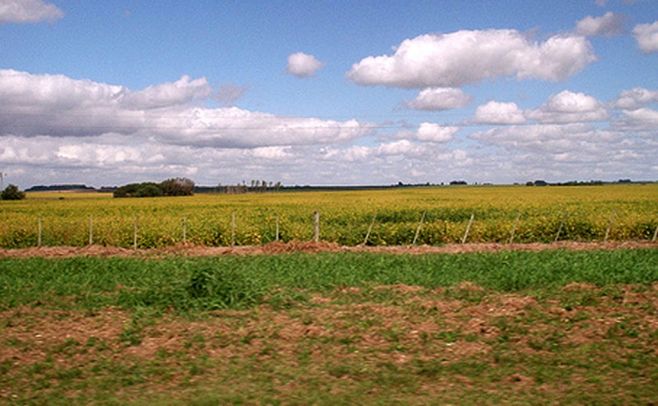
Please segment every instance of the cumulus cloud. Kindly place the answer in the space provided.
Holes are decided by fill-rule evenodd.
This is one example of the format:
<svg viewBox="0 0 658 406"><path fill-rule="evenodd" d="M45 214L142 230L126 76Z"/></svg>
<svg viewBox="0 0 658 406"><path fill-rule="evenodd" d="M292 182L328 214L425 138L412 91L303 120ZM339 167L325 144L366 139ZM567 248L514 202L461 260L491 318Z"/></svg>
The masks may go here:
<svg viewBox="0 0 658 406"><path fill-rule="evenodd" d="M538 109L526 112L527 117L542 123L573 123L604 120L608 117L607 109L595 98L589 95L565 90L550 97L548 101Z"/></svg>
<svg viewBox="0 0 658 406"><path fill-rule="evenodd" d="M658 111L644 107L633 110L624 110L622 117L614 124L620 128L627 128L641 130L649 130L655 133L658 129Z"/></svg>
<svg viewBox="0 0 658 406"><path fill-rule="evenodd" d="M371 125L354 120L340 121L298 117L282 117L267 113L250 111L234 107L216 108L201 107L190 103L208 97L212 91L205 78L194 79L184 76L179 81L151 86L139 91L133 91L125 87L84 80L75 80L62 75L37 75L11 70L0 70L0 104L4 106L0 114L0 135L11 134L27 136L45 135L56 136L91 136L112 133L145 137L154 137L163 142L171 144L239 148L331 143L349 140L371 132Z"/></svg>
<svg viewBox="0 0 658 406"><path fill-rule="evenodd" d="M394 55L370 56L353 65L347 76L357 84L393 86L406 88L445 87L455 87L488 79L513 76L519 79L538 79L555 81L562 80L578 72L596 59L591 46L585 37L574 35L556 35L541 43L533 42L516 30L464 30L446 34L427 34L403 41L395 50Z"/></svg>
<svg viewBox="0 0 658 406"><path fill-rule="evenodd" d="M184 75L178 81L150 86L142 90L134 92L128 91L124 92L120 103L129 108L138 109L151 109L183 104L187 103L194 100L205 99L212 93L212 89L205 77L192 80L189 76Z"/></svg>
<svg viewBox="0 0 658 406"><path fill-rule="evenodd" d="M315 56L301 52L297 52L288 56L287 70L289 74L300 78L304 78L312 76L325 65L315 57Z"/></svg>
<svg viewBox="0 0 658 406"><path fill-rule="evenodd" d="M34 23L44 21L54 21L63 17L64 13L59 8L52 4L39 0L3 0L0 4L0 23Z"/></svg>
<svg viewBox="0 0 658 406"><path fill-rule="evenodd" d="M452 126L442 126L434 123L424 122L420 124L415 136L416 139L420 141L427 142L442 143L450 141L460 128Z"/></svg>
<svg viewBox="0 0 658 406"><path fill-rule="evenodd" d="M508 103L504 102L491 101L483 105L478 106L475 113L475 122L481 124L494 124L498 125L503 124L519 124L525 122L525 118L523 113L515 103L511 102Z"/></svg>
<svg viewBox="0 0 658 406"><path fill-rule="evenodd" d="M434 111L438 111L461 108L467 105L470 101L471 97L458 88L442 88L431 88L423 89L414 100L406 102L406 105L410 108L419 110Z"/></svg>
<svg viewBox="0 0 658 406"><path fill-rule="evenodd" d="M632 89L622 91L615 102L615 107L626 110L634 110L653 102L658 102L658 90L650 90L643 88L637 87Z"/></svg>
<svg viewBox="0 0 658 406"><path fill-rule="evenodd" d="M633 33L638 44L641 50L646 53L658 52L658 21L651 24L641 24L634 26Z"/></svg>
<svg viewBox="0 0 658 406"><path fill-rule="evenodd" d="M597 17L588 16L577 22L576 29L576 33L586 36L613 36L622 33L624 26L624 20L623 16L612 12L606 12L603 16Z"/></svg>

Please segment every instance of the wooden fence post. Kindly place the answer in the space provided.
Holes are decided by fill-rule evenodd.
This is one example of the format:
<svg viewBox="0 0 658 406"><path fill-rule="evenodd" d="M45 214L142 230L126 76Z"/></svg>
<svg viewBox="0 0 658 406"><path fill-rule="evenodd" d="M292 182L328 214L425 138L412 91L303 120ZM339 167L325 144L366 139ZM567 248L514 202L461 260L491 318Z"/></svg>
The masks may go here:
<svg viewBox="0 0 658 406"><path fill-rule="evenodd" d="M658 225L655 230L651 241L654 242L657 240L658 234Z"/></svg>
<svg viewBox="0 0 658 406"><path fill-rule="evenodd" d="M368 241L370 235L375 222L376 217L376 213L373 217L371 222L367 230L367 232L362 245L366 245Z"/></svg>
<svg viewBox="0 0 658 406"><path fill-rule="evenodd" d="M314 232L313 241L317 243L320 239L320 212L315 210L314 215Z"/></svg>
<svg viewBox="0 0 658 406"><path fill-rule="evenodd" d="M464 245L467 240L472 224L474 220L474 214L472 214L467 225L464 235L461 241L462 245L463 243Z"/></svg>
<svg viewBox="0 0 658 406"><path fill-rule="evenodd" d="M275 218L276 227L275 228L275 241L279 241L280 230L279 215L277 214Z"/></svg>
<svg viewBox="0 0 658 406"><path fill-rule="evenodd" d="M421 218L416 230L412 244L412 245L416 245L417 240L419 236L420 231L426 215L426 211L425 210L422 214Z"/></svg>
<svg viewBox="0 0 658 406"><path fill-rule="evenodd" d="M89 245L93 245L93 220L92 216L89 216L89 230L88 243Z"/></svg>
<svg viewBox="0 0 658 406"><path fill-rule="evenodd" d="M231 214L231 246L235 246L236 244L236 214L234 210Z"/></svg>
<svg viewBox="0 0 658 406"><path fill-rule="evenodd" d="M521 213L518 213L513 225L508 243L511 244L512 244L514 239L515 233L518 223L520 219Z"/></svg>
<svg viewBox="0 0 658 406"><path fill-rule="evenodd" d="M559 226L553 243L558 242L561 232L565 224L565 217L563 216Z"/></svg>
<svg viewBox="0 0 658 406"><path fill-rule="evenodd" d="M41 247L42 243L42 220L40 216L38 219L38 231L37 246L40 247Z"/></svg>
<svg viewBox="0 0 658 406"><path fill-rule="evenodd" d="M611 229L614 223L615 217L615 212L614 212L610 215L607 228L605 234L604 238L604 242L607 242L608 239L610 234Z"/></svg>
<svg viewBox="0 0 658 406"><path fill-rule="evenodd" d="M133 249L136 250L137 250L137 237L138 229L137 218L135 215L133 225Z"/></svg>

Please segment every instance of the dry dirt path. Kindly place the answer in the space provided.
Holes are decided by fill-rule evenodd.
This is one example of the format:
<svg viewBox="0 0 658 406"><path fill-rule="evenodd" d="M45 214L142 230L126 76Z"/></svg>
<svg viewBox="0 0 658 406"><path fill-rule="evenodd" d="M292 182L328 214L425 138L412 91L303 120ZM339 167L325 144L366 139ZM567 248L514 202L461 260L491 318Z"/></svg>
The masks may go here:
<svg viewBox="0 0 658 406"><path fill-rule="evenodd" d="M638 241L612 242L573 242L565 241L554 243L504 244L498 243L449 244L438 246L343 246L333 243L322 242L318 243L310 242L276 242L258 246L213 247L190 245L179 245L170 247L150 249L133 249L92 245L85 247L40 247L17 249L0 249L0 258L15 258L36 257L61 258L81 256L94 257L141 257L186 256L195 257L233 255L267 255L299 252L306 253L337 252L357 252L399 254L447 254L481 252L520 251L571 250L576 251L597 250L634 249L658 249L658 242Z"/></svg>

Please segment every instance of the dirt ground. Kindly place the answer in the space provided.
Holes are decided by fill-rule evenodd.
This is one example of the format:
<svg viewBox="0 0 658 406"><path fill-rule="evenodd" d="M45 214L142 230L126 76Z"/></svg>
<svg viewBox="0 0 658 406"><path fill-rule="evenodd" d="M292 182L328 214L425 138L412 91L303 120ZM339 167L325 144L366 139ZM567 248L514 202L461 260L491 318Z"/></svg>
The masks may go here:
<svg viewBox="0 0 658 406"><path fill-rule="evenodd" d="M509 244L497 243L448 244L439 246L342 246L334 243L324 242L309 242L294 241L286 243L274 242L258 246L213 247L184 244L163 248L145 249L133 249L94 245L83 247L39 247L16 249L0 249L0 258L45 257L74 257L78 256L101 257L156 257L173 255L198 257L205 256L281 254L298 252L305 253L336 252L358 252L400 254L445 254L479 252L518 251L571 250L575 251L592 250L637 249L642 248L658 248L658 242L638 241L610 242L578 242L568 241L552 243Z"/></svg>

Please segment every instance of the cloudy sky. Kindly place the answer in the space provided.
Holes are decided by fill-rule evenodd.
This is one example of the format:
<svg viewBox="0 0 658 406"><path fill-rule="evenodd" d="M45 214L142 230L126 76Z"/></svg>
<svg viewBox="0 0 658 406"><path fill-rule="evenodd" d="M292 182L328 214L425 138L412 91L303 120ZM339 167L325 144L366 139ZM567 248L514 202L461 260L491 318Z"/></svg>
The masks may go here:
<svg viewBox="0 0 658 406"><path fill-rule="evenodd" d="M440 183L460 178L472 182L510 183L538 179L553 181L579 180L658 179L658 3L654 0L511 0L241 1L162 1L0 0L0 169L7 181L25 187L37 184L84 183L95 186L187 176L204 185L230 184L257 179L294 184L343 184Z"/></svg>

